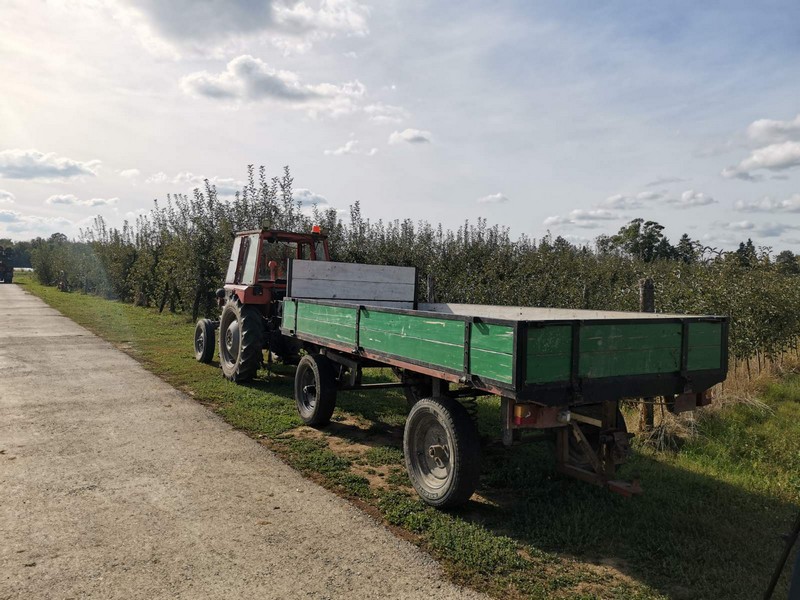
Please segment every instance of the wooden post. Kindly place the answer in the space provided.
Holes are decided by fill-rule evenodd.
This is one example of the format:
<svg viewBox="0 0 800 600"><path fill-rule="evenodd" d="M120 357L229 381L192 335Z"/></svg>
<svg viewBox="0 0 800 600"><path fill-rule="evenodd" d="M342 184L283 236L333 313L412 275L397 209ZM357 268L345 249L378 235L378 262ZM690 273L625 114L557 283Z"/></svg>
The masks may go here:
<svg viewBox="0 0 800 600"><path fill-rule="evenodd" d="M646 278L639 281L639 290L640 312L655 313L654 285L652 279ZM640 408L639 431L644 432L652 431L654 424L654 398L644 398Z"/></svg>
<svg viewBox="0 0 800 600"><path fill-rule="evenodd" d="M436 303L435 297L434 280L433 275L429 273L427 276L427 303Z"/></svg>

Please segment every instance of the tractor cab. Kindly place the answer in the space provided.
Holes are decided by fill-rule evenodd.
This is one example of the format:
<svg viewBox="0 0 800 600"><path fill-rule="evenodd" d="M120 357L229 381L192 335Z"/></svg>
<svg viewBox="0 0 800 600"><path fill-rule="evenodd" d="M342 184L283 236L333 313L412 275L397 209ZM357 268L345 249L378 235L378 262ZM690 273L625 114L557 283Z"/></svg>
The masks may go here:
<svg viewBox="0 0 800 600"><path fill-rule="evenodd" d="M235 294L243 304L268 304L285 296L289 259L319 260L326 261L330 260L327 236L322 234L319 227L315 225L310 233L298 233L276 230L267 230L247 231L238 233L234 241L226 276L223 294L219 294L221 303L229 294Z"/></svg>

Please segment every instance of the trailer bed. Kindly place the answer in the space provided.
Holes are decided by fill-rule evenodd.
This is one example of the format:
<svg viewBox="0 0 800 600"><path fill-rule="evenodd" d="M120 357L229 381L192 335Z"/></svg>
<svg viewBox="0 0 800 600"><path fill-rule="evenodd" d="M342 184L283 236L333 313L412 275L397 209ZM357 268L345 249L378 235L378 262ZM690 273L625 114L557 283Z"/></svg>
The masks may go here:
<svg viewBox="0 0 800 600"><path fill-rule="evenodd" d="M402 368L438 376L513 399L554 406L623 398L701 392L726 378L728 322L725 317L454 304L419 304L416 310L332 300L320 300L288 297L283 301L282 332L298 339Z"/></svg>

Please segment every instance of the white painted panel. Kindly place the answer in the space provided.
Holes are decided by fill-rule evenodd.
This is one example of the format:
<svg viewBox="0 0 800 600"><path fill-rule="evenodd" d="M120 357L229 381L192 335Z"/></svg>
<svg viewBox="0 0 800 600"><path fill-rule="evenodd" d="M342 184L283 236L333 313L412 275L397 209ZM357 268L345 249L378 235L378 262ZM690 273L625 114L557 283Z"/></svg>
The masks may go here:
<svg viewBox="0 0 800 600"><path fill-rule="evenodd" d="M415 294L416 269L412 267L404 267L298 260L294 260L290 262L288 295L296 298L327 299L366 303L383 301L402 303L413 303Z"/></svg>
<svg viewBox="0 0 800 600"><path fill-rule="evenodd" d="M597 319L632 319L653 320L691 316L674 314L587 310L532 307L504 306L464 304L452 304L438 303L434 304L420 303L417 308L422 311L428 311L440 313L488 318L515 320L545 321L550 320Z"/></svg>
<svg viewBox="0 0 800 600"><path fill-rule="evenodd" d="M352 263L342 263L323 261L301 260L293 260L291 266L292 279L334 280L345 281L385 283L404 283L414 285L416 276L416 268Z"/></svg>

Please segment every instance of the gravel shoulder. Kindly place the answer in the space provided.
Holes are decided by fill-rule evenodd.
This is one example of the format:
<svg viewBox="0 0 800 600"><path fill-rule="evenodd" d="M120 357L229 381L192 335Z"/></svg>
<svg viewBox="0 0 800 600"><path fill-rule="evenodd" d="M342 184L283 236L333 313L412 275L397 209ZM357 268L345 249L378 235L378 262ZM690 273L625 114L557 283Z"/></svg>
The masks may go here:
<svg viewBox="0 0 800 600"><path fill-rule="evenodd" d="M0 599L79 598L376 598L482 598L445 580L437 563L340 498L309 481L251 439L230 427L214 414L145 370L134 360L14 285L0 286Z"/></svg>

